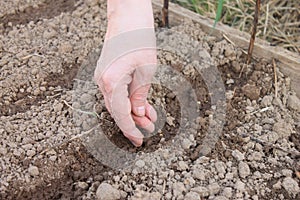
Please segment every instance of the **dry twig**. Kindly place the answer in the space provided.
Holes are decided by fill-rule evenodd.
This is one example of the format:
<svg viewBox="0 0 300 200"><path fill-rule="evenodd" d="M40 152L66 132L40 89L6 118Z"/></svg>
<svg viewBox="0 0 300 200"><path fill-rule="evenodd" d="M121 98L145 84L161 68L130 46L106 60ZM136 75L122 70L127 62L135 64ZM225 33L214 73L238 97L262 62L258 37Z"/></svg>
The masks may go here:
<svg viewBox="0 0 300 200"><path fill-rule="evenodd" d="M169 4L169 0L164 0L164 4L162 10L162 16L163 14L162 18L162 22L163 26L164 27L168 28L169 26L169 17L168 12Z"/></svg>
<svg viewBox="0 0 300 200"><path fill-rule="evenodd" d="M275 59L273 59L274 74L274 81L275 95L275 99L277 99L278 95L278 88L277 75L277 71L276 73L277 69Z"/></svg>
<svg viewBox="0 0 300 200"><path fill-rule="evenodd" d="M258 20L260 11L260 0L256 0L255 14L253 22L253 25L251 37L248 50L247 60L247 64L249 64L251 60L253 50L254 46L255 39L256 35Z"/></svg>

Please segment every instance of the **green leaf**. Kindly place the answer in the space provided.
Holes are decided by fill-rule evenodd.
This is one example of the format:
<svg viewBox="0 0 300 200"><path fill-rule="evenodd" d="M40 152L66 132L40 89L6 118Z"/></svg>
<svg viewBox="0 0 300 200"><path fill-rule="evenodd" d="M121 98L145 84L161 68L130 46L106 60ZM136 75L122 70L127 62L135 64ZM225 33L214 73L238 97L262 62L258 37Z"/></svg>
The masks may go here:
<svg viewBox="0 0 300 200"><path fill-rule="evenodd" d="M215 28L216 25L219 20L220 20L222 13L224 0L218 0L218 3L216 16L215 21L213 27Z"/></svg>

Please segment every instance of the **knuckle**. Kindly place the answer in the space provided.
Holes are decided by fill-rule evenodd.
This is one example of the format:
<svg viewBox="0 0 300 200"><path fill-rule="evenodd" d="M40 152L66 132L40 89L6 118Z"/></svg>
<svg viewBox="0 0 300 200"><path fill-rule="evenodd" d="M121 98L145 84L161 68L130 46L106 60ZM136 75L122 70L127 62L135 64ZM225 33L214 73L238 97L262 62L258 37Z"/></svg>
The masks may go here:
<svg viewBox="0 0 300 200"><path fill-rule="evenodd" d="M140 102L144 103L147 97L147 94L145 93L136 93L132 95L131 100L132 100L136 102Z"/></svg>

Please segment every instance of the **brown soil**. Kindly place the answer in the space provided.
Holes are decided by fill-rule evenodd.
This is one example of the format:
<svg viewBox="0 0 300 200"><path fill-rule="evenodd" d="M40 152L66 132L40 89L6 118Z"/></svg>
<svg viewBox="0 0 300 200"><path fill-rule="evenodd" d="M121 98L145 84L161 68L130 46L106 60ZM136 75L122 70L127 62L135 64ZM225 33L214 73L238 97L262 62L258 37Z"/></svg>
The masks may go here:
<svg viewBox="0 0 300 200"><path fill-rule="evenodd" d="M29 87L32 82L41 82L37 85L47 88L36 95L29 91L1 94L4 98L0 98L0 116L1 120L0 133L3 128L2 147L9 150L4 155L9 161L8 167L3 165L0 169L5 169L4 175L6 179L11 172L13 176L6 190L0 191L0 199L95 199L95 191L102 182L109 182L117 184L120 190L126 191L125 186L135 188L133 181L137 184L144 184L149 188L157 186L142 180L143 174L133 175L127 173L121 173L102 164L93 157L79 139L72 139L80 133L72 124L74 110L63 104L60 109L51 108L58 105L62 100L69 101L73 87L74 80L79 71L87 52L92 51L97 47L91 45L86 47L86 51L71 52L75 57L61 59L61 72L51 71L40 75L40 80L21 75L22 80L26 80L23 87ZM251 177L254 172L265 173L279 172L284 169L294 170L295 165L299 162L299 157L289 154L280 157L290 159L292 163L279 160L280 164L271 164L267 161L277 156L277 149L273 146L263 145L259 146L255 140L247 140L248 136L259 137L263 135L263 130L259 133L255 133L255 125L263 126L266 131L273 129L268 123L261 124L265 117L278 119L278 112L271 113L267 116L259 115L250 115L246 112L249 107L261 109L260 104L263 97L274 94L274 77L273 68L268 62L259 60L248 66L244 65L245 58L239 49L234 48L224 40L202 40L200 35L194 33L198 25L188 24L177 28L197 40L205 43L210 54L215 57L218 69L222 76L226 91L234 91L234 96L227 100L227 109L225 126L215 147L211 153L207 155L212 161L216 160L228 162L237 167L239 163L234 157L232 152L238 150L244 154L250 167L251 173L245 182L256 179ZM112 119L104 107L97 114L102 115L101 126L111 141L119 147L129 152L154 152L158 149L170 145L180 124L180 107L177 97L168 89L153 85L153 92L149 100L153 103L160 99L167 113L174 118L175 127L166 123L161 130L162 133L146 139L142 147L135 149L122 134L116 125L112 125ZM198 121L193 132L195 144L183 152L182 159L190 165L196 165L199 158L201 145L208 128L208 119L211 112L210 96L202 76L195 71L195 75L184 75L185 61L172 54L172 62L165 59L165 52L159 52L159 62L167 62L190 82L197 95L197 99L201 104ZM51 20L62 14L70 15L85 6L84 2L73 0L51 0L40 4L35 7L30 6L21 12L17 11L13 14L8 13L0 20L3 28L2 35L6 36L13 29L23 30L20 25L27 26L32 20L35 24L47 19ZM295 111L286 109L279 114L290 119L289 123L293 130L291 134L282 140L276 140L275 144L280 146L285 145L283 148L293 147L300 152L300 128L297 118L300 114ZM299 199L299 193L293 196L282 187L270 192L266 190L264 196L255 186L261 187L260 183L256 183L243 193L248 199L257 193L259 199L277 199L280 195L285 199ZM29 156L24 152L19 155L14 154L14 147L12 143L21 148L27 138L31 139L37 150L35 156ZM39 122L31 127L34 133L26 135L25 129L20 131L23 138L18 142L16 134L23 122L31 122L35 117ZM66 132L61 141L53 142L50 137L38 138L39 133L44 134L52 129L55 134ZM39 176L26 176L27 170L31 165L38 167L39 171ZM174 170L177 175L181 175L182 171L175 161L166 170ZM100 8L104 7L103 1L88 1L87 6ZM264 187L272 188L284 175L271 179ZM264 155L262 160L250 160L252 152L258 152ZM216 179L222 188L226 186L234 188L234 182L226 183L220 179ZM129 177L129 181L113 181L116 175L122 176L125 174ZM8 78L0 74L1 87L8 88L3 84ZM4 42L0 42L3 54L7 53L7 49ZM133 188L124 199L128 199L136 194ZM220 53L223 57L216 56L213 52L215 48L220 49ZM51 120L55 117L49 130L45 121ZM244 128L246 136L238 133L238 128ZM79 182L87 183L87 188L82 188L78 186ZM49 108L50 116L46 116L42 113ZM19 87L18 82L9 82L12 86ZM172 191L172 185L167 185L165 190ZM200 182L203 186L208 185L209 180ZM49 158L53 155L58 156L54 161ZM286 77L280 77L283 86ZM96 100L101 101L102 97L99 93ZM234 49L232 54L227 54L230 48ZM153 172L153 178L161 172ZM292 177L300 184L293 172ZM261 162L265 164L265 168L260 167ZM269 179L257 178L263 182ZM93 44L93 39L87 37L89 41ZM278 105L274 105L275 109L280 110ZM52 64L51 68L60 68ZM206 195L201 199L209 199ZM29 65L28 62L19 65ZM0 72L5 69L0 66ZM248 84L252 86L249 92ZM193 172L191 167L187 172ZM15 124L8 126L4 123ZM235 80L228 84L228 80ZM285 96L284 91L279 94ZM239 194L237 190L233 195ZM97 15L95 11L90 12ZM210 198L217 196L220 192ZM209 178L214 179L213 175Z"/></svg>

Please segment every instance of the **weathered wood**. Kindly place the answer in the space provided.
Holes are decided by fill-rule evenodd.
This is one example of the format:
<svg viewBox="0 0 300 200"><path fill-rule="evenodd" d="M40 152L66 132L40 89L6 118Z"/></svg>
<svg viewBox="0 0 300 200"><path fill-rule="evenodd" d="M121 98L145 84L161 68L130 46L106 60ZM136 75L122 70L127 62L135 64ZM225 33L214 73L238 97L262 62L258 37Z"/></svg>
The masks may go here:
<svg viewBox="0 0 300 200"><path fill-rule="evenodd" d="M213 20L204 17L184 8L172 3L169 3L169 20L170 26L177 24L181 22L185 19L191 20L199 24L203 31L212 35L219 38L223 38L225 34L236 46L246 50L248 49L250 36L249 34L230 27L224 24L218 23L213 31L212 30ZM271 62L273 58L280 62L276 63L280 69L283 73L291 78L292 82L292 87L296 92L299 98L300 96L300 55L289 51L279 47L270 46L266 41L257 38L254 45L253 56L257 58L263 58ZM162 6L162 0L152 0L155 9L160 10Z"/></svg>

